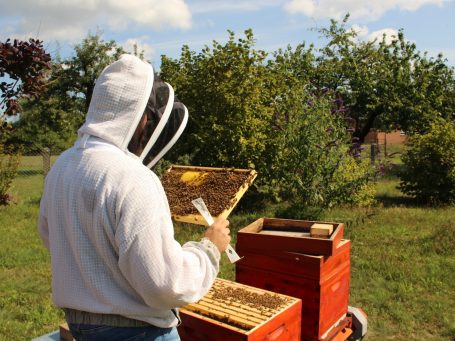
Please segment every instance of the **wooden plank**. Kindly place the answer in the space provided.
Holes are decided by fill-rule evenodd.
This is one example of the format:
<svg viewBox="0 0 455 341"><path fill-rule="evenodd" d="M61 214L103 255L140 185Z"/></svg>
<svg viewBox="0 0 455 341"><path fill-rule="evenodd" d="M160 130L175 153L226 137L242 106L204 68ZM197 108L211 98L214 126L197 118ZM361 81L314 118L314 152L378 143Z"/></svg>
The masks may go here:
<svg viewBox="0 0 455 341"><path fill-rule="evenodd" d="M296 220L284 219L261 218L239 230L237 236L237 248L254 252L261 250L266 253L278 251L303 253L306 254L330 256L336 251L336 247L343 237L344 227L343 223L320 222ZM291 233L309 233L311 226L316 223L332 224L333 230L329 238L316 238L306 235L298 235ZM275 233L270 231L276 231Z"/></svg>
<svg viewBox="0 0 455 341"><path fill-rule="evenodd" d="M259 234L278 235L289 237L309 237L311 236L310 233L297 231L284 231L268 230L264 230L264 229L258 232Z"/></svg>
<svg viewBox="0 0 455 341"><path fill-rule="evenodd" d="M277 251L269 252L259 249L245 249L237 244L236 250L239 255L243 257L240 261L236 263L236 267L245 267L270 271L311 279L321 282L327 280L333 276L346 266L350 266L350 240L341 240L332 256L318 256L293 252L285 252Z"/></svg>
<svg viewBox="0 0 455 341"><path fill-rule="evenodd" d="M244 233L256 233L261 231L262 229L264 218L260 218L243 228L240 230Z"/></svg>
<svg viewBox="0 0 455 341"><path fill-rule="evenodd" d="M236 281L249 285L287 295L296 297L302 299L302 329L301 334L303 340L319 340L321 336L331 329L341 316L346 315L349 297L350 267L349 263L344 263L344 267L338 268L336 273L331 277L322 281L295 276L291 273L287 274L264 270L244 267L239 264L236 265Z"/></svg>
<svg viewBox="0 0 455 341"><path fill-rule="evenodd" d="M271 340L280 341L300 341L301 319L300 312L302 308L302 303L300 299L235 282L218 278L208 293L199 302L179 308L182 324L178 328L182 341L257 341ZM261 310L239 302L232 304L230 296L227 300L221 299L212 299L211 293L225 288L234 289L241 289L253 294L272 295L282 297L285 303L264 315Z"/></svg>
<svg viewBox="0 0 455 341"><path fill-rule="evenodd" d="M302 308L302 301L295 298L291 305L280 313L274 316L269 320L248 331L211 319L201 316L191 311L185 310L181 311L182 324L178 327L180 337L182 341L261 341L269 340L280 341L300 341L301 321L301 317L300 312Z"/></svg>
<svg viewBox="0 0 455 341"><path fill-rule="evenodd" d="M349 299L350 277L350 266L340 270L337 274L321 284L321 302L320 315L319 334L322 335L333 326L333 324L337 322L340 316L346 315L348 306Z"/></svg>
<svg viewBox="0 0 455 341"><path fill-rule="evenodd" d="M215 301L215 304L204 299L197 302L198 305L204 306L212 310L217 314L224 315L228 314L236 317L254 322L258 324L268 319L268 317L263 315L255 316L249 311L244 309L241 312L226 305L221 304Z"/></svg>
<svg viewBox="0 0 455 341"><path fill-rule="evenodd" d="M269 218L264 218L263 227L263 228L270 229L281 229L296 228L301 231L302 230L309 232L310 227L314 222L310 221L300 220L289 219Z"/></svg>
<svg viewBox="0 0 455 341"><path fill-rule="evenodd" d="M202 172L213 171L222 171L220 172L233 171L242 173L250 173L252 170L250 169L225 168L215 167L194 166L188 165L172 165L169 169L165 170L168 172L175 169L175 170L184 171L198 171Z"/></svg>
<svg viewBox="0 0 455 341"><path fill-rule="evenodd" d="M262 252L269 252L278 251L293 252L317 255L331 255L333 251L333 243L328 239L306 238L302 238L259 234L255 233L245 233L240 230L237 235L237 246L242 249L258 250L262 250Z"/></svg>
<svg viewBox="0 0 455 341"><path fill-rule="evenodd" d="M350 261L351 241L349 240L342 239L339 243L333 255L328 257L324 257L322 266L321 267L321 272L320 277L322 282L332 277L337 274L340 270L346 266L350 266Z"/></svg>
<svg viewBox="0 0 455 341"><path fill-rule="evenodd" d="M224 284L228 286L233 288L237 288L249 291L253 293L262 294L262 295L267 294L274 295L294 301L295 297L275 293L275 292L263 289L252 286L250 286L240 283L223 279L219 278L217 278L214 283L213 287L215 287L215 288Z"/></svg>
<svg viewBox="0 0 455 341"><path fill-rule="evenodd" d="M310 230L310 236L313 237L329 238L331 235L333 231L333 225L331 224L314 223L311 227Z"/></svg>
<svg viewBox="0 0 455 341"><path fill-rule="evenodd" d="M229 302L229 304L224 303L221 301L214 300L212 299L213 295L208 294L201 300L203 301L213 305L219 305L220 307L233 309L232 310L234 311L245 314L252 314L250 315L264 320L273 315L273 313L268 311L262 311L252 307L248 306L246 307L240 303L236 302Z"/></svg>
<svg viewBox="0 0 455 341"><path fill-rule="evenodd" d="M304 255L299 253L279 252L273 252L266 253L259 250L245 250L237 245L236 250L239 255L244 258L236 264L236 267L244 267L274 271L281 273L292 273L296 276L300 276L317 280L319 280L321 276L321 270L323 262L323 256L318 256Z"/></svg>
<svg viewBox="0 0 455 341"><path fill-rule="evenodd" d="M180 309L188 310L192 311L201 315L201 317L218 320L218 321L223 322L230 324L234 324L237 326L241 326L247 330L254 328L259 323L233 315L227 313L223 314L218 311L200 304L195 303L184 306Z"/></svg>
<svg viewBox="0 0 455 341"><path fill-rule="evenodd" d="M268 317L260 314L260 317L255 316L247 311L240 312L234 309L228 308L223 306L219 304L214 305L204 300L197 302L202 306L206 307L210 310L221 316L229 315L240 319L249 321L256 324L260 324L265 321L267 321Z"/></svg>
<svg viewBox="0 0 455 341"><path fill-rule="evenodd" d="M281 341L301 341L301 318L302 300L297 300L279 314L276 315L264 324L255 328L248 332L248 341L264 341L268 340Z"/></svg>
<svg viewBox="0 0 455 341"><path fill-rule="evenodd" d="M245 330L211 319L204 318L194 312L187 310L180 310L180 316L182 323L178 328L179 335L182 341L217 341L221 340L238 341L247 341L248 337Z"/></svg>

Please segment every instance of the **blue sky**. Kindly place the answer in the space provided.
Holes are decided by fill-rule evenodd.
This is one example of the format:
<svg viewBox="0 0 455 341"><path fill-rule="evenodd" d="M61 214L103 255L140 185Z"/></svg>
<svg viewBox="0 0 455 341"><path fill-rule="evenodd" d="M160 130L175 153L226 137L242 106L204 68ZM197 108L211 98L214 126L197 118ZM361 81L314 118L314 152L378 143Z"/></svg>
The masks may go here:
<svg viewBox="0 0 455 341"><path fill-rule="evenodd" d="M101 32L105 40L114 39L120 45L131 51L133 42L144 50L148 59L158 68L161 54L175 58L179 57L182 45L189 45L191 50L199 52L204 45L211 45L212 39L224 43L228 38L227 30L233 30L239 38L245 29L252 28L256 39L256 48L271 52L284 47L304 42L321 46L325 43L312 28L328 27L331 19L341 20L346 13L350 13L349 27L356 29L360 39L372 39L385 32L390 36L403 29L406 39L415 43L418 50L434 56L441 52L451 66L455 66L455 0L391 0L371 1L349 0L254 0L250 1L182 0L0 0L0 40L10 37L24 39L31 37L42 39L48 51L54 54L58 51L65 58L72 53L74 45L79 43L89 32Z"/></svg>

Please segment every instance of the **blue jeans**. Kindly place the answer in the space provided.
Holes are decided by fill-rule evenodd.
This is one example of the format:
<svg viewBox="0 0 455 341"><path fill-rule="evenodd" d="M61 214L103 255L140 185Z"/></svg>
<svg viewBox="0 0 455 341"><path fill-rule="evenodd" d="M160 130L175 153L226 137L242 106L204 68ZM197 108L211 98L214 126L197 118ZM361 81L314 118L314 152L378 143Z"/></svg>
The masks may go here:
<svg viewBox="0 0 455 341"><path fill-rule="evenodd" d="M180 339L176 328L160 328L152 326L148 327L116 327L100 325L74 324L69 324L69 328L76 341L179 341Z"/></svg>

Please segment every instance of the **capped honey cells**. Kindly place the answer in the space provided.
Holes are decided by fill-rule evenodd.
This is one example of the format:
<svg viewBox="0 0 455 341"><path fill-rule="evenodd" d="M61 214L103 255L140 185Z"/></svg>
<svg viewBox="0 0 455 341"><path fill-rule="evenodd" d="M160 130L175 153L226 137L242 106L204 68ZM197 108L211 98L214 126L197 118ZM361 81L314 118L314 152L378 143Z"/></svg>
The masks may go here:
<svg viewBox="0 0 455 341"><path fill-rule="evenodd" d="M212 287L206 295L199 301L181 308L198 314L240 329L247 331L265 322L295 301L295 299L291 297L274 293L224 280L217 279Z"/></svg>
<svg viewBox="0 0 455 341"><path fill-rule="evenodd" d="M161 176L161 181L167 196L172 215L182 216L199 214L191 201L200 197L204 200L210 213L214 216L218 216L225 210L231 207L235 202L235 195L242 186L247 186L254 180L254 175L248 172L239 172L229 169L219 169L203 173L197 178L187 181L182 180L182 176L184 176L185 170L174 169L172 172L166 172Z"/></svg>

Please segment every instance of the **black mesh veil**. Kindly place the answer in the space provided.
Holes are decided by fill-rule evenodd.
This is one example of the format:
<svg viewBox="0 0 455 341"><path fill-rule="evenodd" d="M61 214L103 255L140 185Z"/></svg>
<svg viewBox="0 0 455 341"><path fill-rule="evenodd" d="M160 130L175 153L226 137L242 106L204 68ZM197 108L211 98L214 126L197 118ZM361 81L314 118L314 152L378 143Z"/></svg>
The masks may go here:
<svg viewBox="0 0 455 341"><path fill-rule="evenodd" d="M174 97L174 92L172 87L167 83L163 81L157 76L155 76L154 82L151 94L146 107L147 121L145 137L148 141L140 157L145 165L151 168L168 152L178 139L186 126L188 119L188 112L186 107L178 99Z"/></svg>

